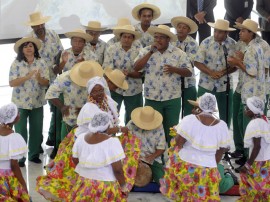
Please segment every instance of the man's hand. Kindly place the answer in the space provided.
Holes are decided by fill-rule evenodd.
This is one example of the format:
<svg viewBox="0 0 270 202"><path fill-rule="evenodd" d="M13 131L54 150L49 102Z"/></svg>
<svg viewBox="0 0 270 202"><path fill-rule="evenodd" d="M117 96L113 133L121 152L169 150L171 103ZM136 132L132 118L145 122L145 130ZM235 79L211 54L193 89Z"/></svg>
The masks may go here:
<svg viewBox="0 0 270 202"><path fill-rule="evenodd" d="M204 13L206 12L201 11L203 12L198 12L198 13L194 15L194 18L199 22L197 23L202 24L206 23L206 22L205 18L204 18L206 14Z"/></svg>
<svg viewBox="0 0 270 202"><path fill-rule="evenodd" d="M240 23L241 25L243 23L244 19L242 17L238 17L236 20L236 22Z"/></svg>
<svg viewBox="0 0 270 202"><path fill-rule="evenodd" d="M177 68L170 65L165 65L163 69L163 71L165 74L174 73L175 73L175 69Z"/></svg>
<svg viewBox="0 0 270 202"><path fill-rule="evenodd" d="M71 107L63 105L61 108L61 112L63 116L68 116L69 114L69 108Z"/></svg>
<svg viewBox="0 0 270 202"><path fill-rule="evenodd" d="M69 53L68 52L64 52L62 55L62 62L66 63L68 61Z"/></svg>

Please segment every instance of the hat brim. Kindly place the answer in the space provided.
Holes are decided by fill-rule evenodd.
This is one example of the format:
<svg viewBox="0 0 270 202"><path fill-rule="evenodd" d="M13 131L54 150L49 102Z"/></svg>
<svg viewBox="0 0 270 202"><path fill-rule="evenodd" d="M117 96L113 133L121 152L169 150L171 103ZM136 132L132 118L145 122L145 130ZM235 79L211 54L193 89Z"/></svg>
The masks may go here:
<svg viewBox="0 0 270 202"><path fill-rule="evenodd" d="M144 8L153 10L153 17L152 21L160 17L161 13L160 9L156 6L151 4L141 4L139 5L138 5L132 9L132 14L133 18L139 21L140 21L139 11Z"/></svg>
<svg viewBox="0 0 270 202"><path fill-rule="evenodd" d="M257 32L261 31L265 31L264 30L260 28L259 27L255 33L255 30L252 30L248 27L247 27L240 23L236 22L235 23L234 27L238 29L246 29L258 35Z"/></svg>
<svg viewBox="0 0 270 202"><path fill-rule="evenodd" d="M153 37L155 33L160 33L165 35L169 37L170 39L170 41L175 41L177 40L177 36L173 33L164 29L156 27L151 27L147 30L148 34L149 32Z"/></svg>
<svg viewBox="0 0 270 202"><path fill-rule="evenodd" d="M109 28L106 27L100 27L100 28L85 26L86 25L82 25L86 30L97 31L104 31Z"/></svg>
<svg viewBox="0 0 270 202"><path fill-rule="evenodd" d="M104 70L104 74L108 77L111 82L119 88L124 89L122 90L127 90L129 86L128 85L127 81L126 80L124 81L122 86L118 84L118 81L117 83L116 78L114 78L111 74L112 70L113 71L110 67L106 67Z"/></svg>
<svg viewBox="0 0 270 202"><path fill-rule="evenodd" d="M135 36L134 40L136 40L140 38L142 36L140 32L139 34L139 32L125 29L118 28L120 29L115 29L114 28L113 33L119 40L120 38L121 33L125 33L132 34Z"/></svg>
<svg viewBox="0 0 270 202"><path fill-rule="evenodd" d="M226 28L221 27L217 27L215 23L211 22L206 23L211 27L218 30L226 31L231 32L231 31L235 31L237 29L231 28L230 27L226 29Z"/></svg>
<svg viewBox="0 0 270 202"><path fill-rule="evenodd" d="M23 44L27 42L31 42L35 44L36 44L37 48L40 49L41 45L41 43L39 39L31 37L24 37L26 38L22 38L15 43L14 47L14 51L17 53L18 53L19 47Z"/></svg>
<svg viewBox="0 0 270 202"><path fill-rule="evenodd" d="M70 77L73 82L79 86L84 87L86 87L87 83L89 80L90 79L96 76L102 77L104 72L103 71L102 67L98 68L100 67L94 67L95 69L95 74L91 75L92 76L86 77L84 78L79 76L79 71L80 63L78 63L74 65L70 71Z"/></svg>
<svg viewBox="0 0 270 202"><path fill-rule="evenodd" d="M87 42L89 42L93 40L93 37L86 33L74 32L68 32L64 34L66 35L65 36L71 39L73 37L77 37L82 38Z"/></svg>
<svg viewBox="0 0 270 202"><path fill-rule="evenodd" d="M26 25L30 26L34 26L43 24L47 22L51 19L51 16L45 16L40 19L36 21L29 21L25 23Z"/></svg>
<svg viewBox="0 0 270 202"><path fill-rule="evenodd" d="M147 130L152 130L157 128L162 124L163 118L161 114L157 111L155 109L155 115L153 121L149 122L142 122L140 119L140 113L143 108L144 107L140 107L135 109L134 109L131 114L131 119L134 123L137 126L142 129Z"/></svg>
<svg viewBox="0 0 270 202"><path fill-rule="evenodd" d="M199 105L198 101L191 100L187 100L189 103L190 104L194 106L199 107Z"/></svg>
<svg viewBox="0 0 270 202"><path fill-rule="evenodd" d="M187 34L192 34L196 32L198 29L198 27L196 23L192 20L186 17L178 16L180 17L175 17L171 19L171 23L174 28L177 28L178 24L181 23L188 25L190 29L190 32Z"/></svg>

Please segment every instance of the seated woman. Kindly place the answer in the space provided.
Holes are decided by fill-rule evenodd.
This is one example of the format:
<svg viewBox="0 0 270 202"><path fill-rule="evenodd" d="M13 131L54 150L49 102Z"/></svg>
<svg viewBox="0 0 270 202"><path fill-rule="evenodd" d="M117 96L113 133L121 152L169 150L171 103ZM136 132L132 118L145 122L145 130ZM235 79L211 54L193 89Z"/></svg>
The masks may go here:
<svg viewBox="0 0 270 202"><path fill-rule="evenodd" d="M18 163L18 159L20 159L26 155L28 149L26 144L24 140L20 134L16 133L12 130L13 125L18 122L20 117L19 114L18 109L14 103L9 104L1 107L0 110L0 201L17 201L26 202L30 201L30 197L29 197L26 184L24 180Z"/></svg>
<svg viewBox="0 0 270 202"><path fill-rule="evenodd" d="M106 133L111 123L108 113L96 111L92 113L92 117L89 126L89 130L88 134L79 136L73 147L73 160L76 166L75 172L79 174L79 177L71 190L69 196L67 197L67 201L119 201L126 201L128 190L126 186L123 170L122 161L125 157L125 154L119 139L111 136Z"/></svg>
<svg viewBox="0 0 270 202"><path fill-rule="evenodd" d="M216 108L216 100L215 96L209 93L205 93L199 100L199 106L202 111L199 115L187 115L176 127L177 136L175 137L176 145L174 148L170 148L169 159L166 166L164 178L160 180L161 187L160 188L161 193L171 199L177 201L220 201L219 192L219 187L220 175L217 168L217 164L221 159L225 149L229 147L231 140L229 135L227 126L225 122L216 118L213 114Z"/></svg>
<svg viewBox="0 0 270 202"><path fill-rule="evenodd" d="M244 141L245 148L251 148L251 153L246 163L240 170L240 179L241 177L240 186L240 197L239 201L270 201L270 182L269 178L270 174L270 125L267 119L263 114L264 108L264 101L255 96L247 99L247 106L245 110L245 115L252 119L247 126L245 134Z"/></svg>

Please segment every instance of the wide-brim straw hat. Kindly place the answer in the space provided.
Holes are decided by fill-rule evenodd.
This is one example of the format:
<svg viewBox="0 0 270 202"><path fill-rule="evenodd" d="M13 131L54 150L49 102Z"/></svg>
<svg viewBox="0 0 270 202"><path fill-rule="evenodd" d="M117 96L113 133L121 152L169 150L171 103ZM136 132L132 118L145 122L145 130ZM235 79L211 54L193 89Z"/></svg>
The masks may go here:
<svg viewBox="0 0 270 202"><path fill-rule="evenodd" d="M83 28L84 26L87 30L98 31L103 31L107 29L107 27L101 27L101 23L98 21L90 21L89 20L88 25L83 25Z"/></svg>
<svg viewBox="0 0 270 202"><path fill-rule="evenodd" d="M108 78L109 80L119 88L124 89L122 90L127 90L129 86L128 85L127 80L126 82L126 78L123 72L118 69L113 69L115 70L111 69L113 68L107 67L104 69L104 73Z"/></svg>
<svg viewBox="0 0 270 202"><path fill-rule="evenodd" d="M22 38L15 43L14 47L14 51L17 53L18 53L19 47L26 42L31 42L35 44L36 44L37 48L40 49L41 45L41 43L39 39L31 37L24 37Z"/></svg>
<svg viewBox="0 0 270 202"><path fill-rule="evenodd" d="M29 15L30 21L26 22L25 24L30 26L34 26L46 23L47 22L50 20L51 16L42 16L41 12L36 12L32 13Z"/></svg>
<svg viewBox="0 0 270 202"><path fill-rule="evenodd" d="M190 30L189 34L193 34L194 33L198 30L198 26L197 25L194 21L189 18L181 16L176 16L178 17L175 17L171 19L171 23L174 28L178 28L177 27L179 23L187 24L185 25L189 26Z"/></svg>
<svg viewBox="0 0 270 202"><path fill-rule="evenodd" d="M153 19L151 20L154 20L160 17L161 13L160 9L156 6L152 4L147 3L143 3L138 5L132 9L132 15L134 18L135 19L139 21L140 21L139 11L144 8L147 8L153 10Z"/></svg>
<svg viewBox="0 0 270 202"><path fill-rule="evenodd" d="M133 121L135 125L142 129L147 130L152 130L157 128L162 124L163 118L161 114L157 111L153 109L153 108L149 106L144 106L146 107L140 107L133 110L131 114L131 120Z"/></svg>
<svg viewBox="0 0 270 202"><path fill-rule="evenodd" d="M207 24L211 27L218 30L227 31L234 31L237 29L231 28L229 26L229 21L221 19L217 19L216 22L208 22Z"/></svg>
<svg viewBox="0 0 270 202"><path fill-rule="evenodd" d="M65 33L65 36L71 39L73 37L77 37L82 38L87 42L89 42L93 40L93 37L85 32L84 30L80 29L76 29L70 32Z"/></svg>
<svg viewBox="0 0 270 202"><path fill-rule="evenodd" d="M113 30L113 34L119 39L121 34L124 33L126 33L134 35L134 38L135 40L141 37L141 33L140 33L136 31L135 32L135 27L131 25L126 25L124 26L120 27L122 28L118 28Z"/></svg>
<svg viewBox="0 0 270 202"><path fill-rule="evenodd" d="M127 18L119 18L117 22L117 25L116 26L112 28L112 30L121 28L123 26L127 25L131 25L131 23L129 19Z"/></svg>
<svg viewBox="0 0 270 202"><path fill-rule="evenodd" d="M258 31L262 31L264 30L258 27L258 23L250 19L245 19L247 20L244 20L242 24L237 22L234 23L237 24L233 27L236 27L238 29L246 29L256 34L257 34Z"/></svg>
<svg viewBox="0 0 270 202"><path fill-rule="evenodd" d="M165 25L159 25L156 27L157 26L152 26L149 28L148 28L147 32L149 32L153 37L155 33L159 33L163 34L167 36L172 40L170 41L175 41L177 40L177 36L173 33L170 31L170 27L169 27Z"/></svg>
<svg viewBox="0 0 270 202"><path fill-rule="evenodd" d="M103 75L103 70L101 66L98 62L94 61L90 60L92 61L85 61L75 64L70 71L70 77L73 82L78 85L84 87L86 87L88 80L96 76L102 77Z"/></svg>

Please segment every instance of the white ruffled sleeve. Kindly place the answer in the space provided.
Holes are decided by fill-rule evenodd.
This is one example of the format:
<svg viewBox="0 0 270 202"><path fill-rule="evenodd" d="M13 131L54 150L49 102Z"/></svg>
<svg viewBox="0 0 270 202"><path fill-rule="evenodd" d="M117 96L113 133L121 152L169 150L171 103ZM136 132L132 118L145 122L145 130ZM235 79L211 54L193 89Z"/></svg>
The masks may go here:
<svg viewBox="0 0 270 202"><path fill-rule="evenodd" d="M26 157L28 150L26 143L21 135L17 133L13 133L7 136L0 136L0 160L4 160L19 159Z"/></svg>
<svg viewBox="0 0 270 202"><path fill-rule="evenodd" d="M253 146L253 138L264 138L266 142L270 144L270 124L264 120L262 119L256 118L258 119L251 120L248 125L246 129L244 140L244 146L247 148Z"/></svg>

